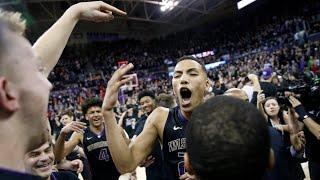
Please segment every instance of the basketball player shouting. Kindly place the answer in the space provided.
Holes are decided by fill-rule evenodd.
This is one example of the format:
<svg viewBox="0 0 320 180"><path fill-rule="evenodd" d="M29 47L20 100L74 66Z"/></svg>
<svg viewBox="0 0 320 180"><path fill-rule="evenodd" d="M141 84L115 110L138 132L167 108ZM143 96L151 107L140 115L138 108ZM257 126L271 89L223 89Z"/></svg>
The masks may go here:
<svg viewBox="0 0 320 180"><path fill-rule="evenodd" d="M142 132L130 146L126 145L125 138L122 137L121 132L117 127L115 116L113 112L113 108L117 103L119 87L132 79L123 77L128 71L133 68L133 64L129 64L121 67L115 72L109 82L107 87L102 111L106 125L106 132L108 139L109 150L116 166L121 173L134 171L138 164L142 161L150 154L158 137L163 145L163 151L165 164L169 170L168 179L190 179L195 178L185 172L183 157L186 150L186 142L185 129L192 112L194 108L204 102L205 93L210 87L205 68L203 63L197 59L192 57L181 57L175 67L172 83L174 93L177 97L178 101L178 106L171 109L159 107L152 112L149 116Z"/></svg>

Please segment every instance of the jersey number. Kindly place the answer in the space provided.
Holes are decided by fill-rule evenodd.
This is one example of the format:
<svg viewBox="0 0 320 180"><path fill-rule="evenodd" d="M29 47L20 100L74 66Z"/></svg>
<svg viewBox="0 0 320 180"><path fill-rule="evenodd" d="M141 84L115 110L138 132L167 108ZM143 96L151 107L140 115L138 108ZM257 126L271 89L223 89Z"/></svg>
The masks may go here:
<svg viewBox="0 0 320 180"><path fill-rule="evenodd" d="M100 150L99 159L100 160L109 161L109 159L108 150L105 148L104 148Z"/></svg>
<svg viewBox="0 0 320 180"><path fill-rule="evenodd" d="M184 167L184 161L180 161L178 164L178 170L179 176L181 176L185 174L186 172L185 168ZM178 152L178 157L180 158L184 158L184 153L182 152Z"/></svg>

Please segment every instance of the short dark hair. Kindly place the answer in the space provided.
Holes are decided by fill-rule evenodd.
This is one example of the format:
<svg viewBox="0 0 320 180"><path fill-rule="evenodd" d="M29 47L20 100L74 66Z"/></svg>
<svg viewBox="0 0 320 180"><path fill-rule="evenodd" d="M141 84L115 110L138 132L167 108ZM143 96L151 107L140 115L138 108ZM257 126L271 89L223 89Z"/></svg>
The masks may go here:
<svg viewBox="0 0 320 180"><path fill-rule="evenodd" d="M204 72L207 73L204 62L200 59L198 59L192 56L184 56L182 57L177 60L177 64L182 61L185 60L191 60L195 61L200 64Z"/></svg>
<svg viewBox="0 0 320 180"><path fill-rule="evenodd" d="M148 96L152 98L154 101L155 97L155 93L151 91L147 90L145 90L141 92L138 94L138 99L139 103L140 101L143 97Z"/></svg>
<svg viewBox="0 0 320 180"><path fill-rule="evenodd" d="M101 100L98 98L89 98L91 99L87 99L82 106L82 109L83 115L87 114L88 109L94 106L102 107L102 100Z"/></svg>
<svg viewBox="0 0 320 180"><path fill-rule="evenodd" d="M71 110L66 110L61 113L61 117L65 115L70 116L68 117L73 117L74 114L73 113Z"/></svg>
<svg viewBox="0 0 320 180"><path fill-rule="evenodd" d="M232 97L222 96L218 96L208 100L203 104L197 107L193 112L187 128L186 136L187 138L187 151L191 165L194 170L197 177L202 180L207 179L246 179L253 180L262 179L264 173L267 168L270 150L270 143L267 125L264 118L258 110L251 104Z"/></svg>
<svg viewBox="0 0 320 180"><path fill-rule="evenodd" d="M173 95L168 94L164 93L162 93L158 95L156 101L157 101L157 105L160 106L168 108L172 108L175 104L175 100Z"/></svg>

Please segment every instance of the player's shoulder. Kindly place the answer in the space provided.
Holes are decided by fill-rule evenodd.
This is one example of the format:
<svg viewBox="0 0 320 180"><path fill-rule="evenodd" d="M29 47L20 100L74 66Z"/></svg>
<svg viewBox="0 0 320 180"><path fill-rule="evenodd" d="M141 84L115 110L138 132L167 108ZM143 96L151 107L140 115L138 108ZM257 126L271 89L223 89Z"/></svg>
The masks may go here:
<svg viewBox="0 0 320 180"><path fill-rule="evenodd" d="M158 107L153 111L157 113L161 113L168 114L169 112L169 108L162 107Z"/></svg>
<svg viewBox="0 0 320 180"><path fill-rule="evenodd" d="M161 107L157 107L157 108L153 110L153 111L148 117L146 123L152 123L157 126L157 124L161 123L165 121L166 121L167 118L169 113L169 109L167 108Z"/></svg>
<svg viewBox="0 0 320 180"><path fill-rule="evenodd" d="M165 118L167 117L169 113L169 109L164 107L157 107L150 115L150 116L154 116L158 118L161 117L159 118L165 117Z"/></svg>

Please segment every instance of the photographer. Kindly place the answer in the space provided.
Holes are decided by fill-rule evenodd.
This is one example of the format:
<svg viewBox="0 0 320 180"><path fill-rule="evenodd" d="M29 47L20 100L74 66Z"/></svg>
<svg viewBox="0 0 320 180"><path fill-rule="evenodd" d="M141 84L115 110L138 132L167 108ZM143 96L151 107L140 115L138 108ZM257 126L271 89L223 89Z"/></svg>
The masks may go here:
<svg viewBox="0 0 320 180"><path fill-rule="evenodd" d="M276 175L275 179L285 179L300 180L304 179L304 174L302 169L300 165L300 158L298 158L304 151L305 141L304 134L298 123L294 117L294 112L292 108L288 108L288 112L283 111L280 106L276 98L272 97L265 98L265 94L259 92L258 97L258 102L257 102L259 109L265 117L269 125L270 126L277 130L278 134L281 135L281 143L278 145L280 150L276 157L277 165L282 166L279 168L275 168L280 170Z"/></svg>

